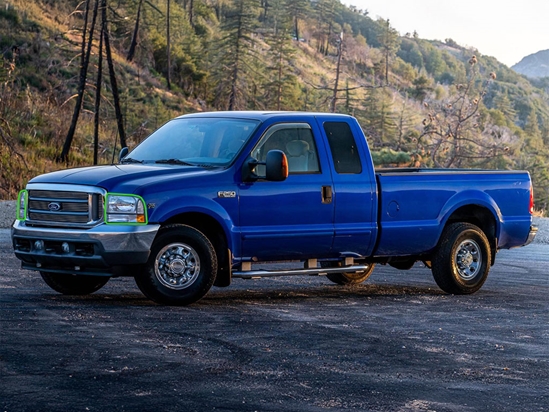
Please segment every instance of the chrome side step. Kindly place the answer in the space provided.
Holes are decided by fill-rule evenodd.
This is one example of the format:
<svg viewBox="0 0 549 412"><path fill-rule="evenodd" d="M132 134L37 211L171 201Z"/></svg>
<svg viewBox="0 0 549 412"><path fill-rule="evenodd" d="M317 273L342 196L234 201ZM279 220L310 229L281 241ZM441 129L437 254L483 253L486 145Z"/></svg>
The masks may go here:
<svg viewBox="0 0 549 412"><path fill-rule="evenodd" d="M321 267L313 268L296 269L282 270L254 270L236 271L232 272L232 278L249 279L256 279L266 277L286 276L307 275L316 276L340 273L354 273L366 271L369 267L369 265L352 265L354 266L349 266L329 268L319 268Z"/></svg>

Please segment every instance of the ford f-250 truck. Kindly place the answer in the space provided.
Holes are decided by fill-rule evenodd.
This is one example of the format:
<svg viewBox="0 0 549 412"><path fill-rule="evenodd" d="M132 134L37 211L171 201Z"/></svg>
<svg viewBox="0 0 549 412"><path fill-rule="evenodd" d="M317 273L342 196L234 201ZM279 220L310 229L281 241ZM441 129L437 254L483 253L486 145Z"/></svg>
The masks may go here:
<svg viewBox="0 0 549 412"><path fill-rule="evenodd" d="M416 261L426 262L440 288L451 294L471 294L483 286L498 249L522 246L532 242L537 229L530 224L533 207L532 185L527 171L392 169L375 171L365 137L357 121L352 116L317 113L281 112L216 112L185 115L169 121L128 154L123 148L119 164L63 170L35 177L19 195L17 219L12 228L13 247L24 268L38 271L49 286L62 294L87 294L98 290L113 276L133 276L140 290L149 298L161 304L185 305L199 300L214 286L228 286L232 279L284 275L325 275L336 284L356 284L368 279L376 263L388 264L402 270L411 268ZM295 262L286 270L266 270L262 262Z"/></svg>

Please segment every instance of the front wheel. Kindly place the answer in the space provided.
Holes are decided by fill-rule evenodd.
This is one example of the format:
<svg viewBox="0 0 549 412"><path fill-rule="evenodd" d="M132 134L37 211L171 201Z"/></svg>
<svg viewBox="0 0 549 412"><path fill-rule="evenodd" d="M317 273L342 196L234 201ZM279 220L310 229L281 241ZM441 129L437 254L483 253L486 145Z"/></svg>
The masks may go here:
<svg viewBox="0 0 549 412"><path fill-rule="evenodd" d="M489 272L491 259L491 251L487 237L477 226L467 223L453 223L446 227L442 234L441 239L432 259L432 273L437 284L445 292L458 295L465 294L471 294L479 290L486 280Z"/></svg>
<svg viewBox="0 0 549 412"><path fill-rule="evenodd" d="M333 273L326 276L329 280L339 285L351 285L363 283L365 281L369 278L373 271L375 266L374 264L368 264L367 269L364 271L352 273ZM332 267L341 267L341 262L337 262L323 261L325 262L320 262L321 266L325 268Z"/></svg>
<svg viewBox="0 0 549 412"><path fill-rule="evenodd" d="M90 294L100 289L109 281L110 277L93 276L85 275L65 274L42 271L40 273L46 284L54 290L65 295L85 295Z"/></svg>
<svg viewBox="0 0 549 412"><path fill-rule="evenodd" d="M213 246L206 236L199 231L189 226L178 224L163 227L152 245L150 257L144 268L135 278L136 283L140 290L149 298L157 303L169 305L187 305L201 299L209 290L215 281L217 273L217 257Z"/></svg>

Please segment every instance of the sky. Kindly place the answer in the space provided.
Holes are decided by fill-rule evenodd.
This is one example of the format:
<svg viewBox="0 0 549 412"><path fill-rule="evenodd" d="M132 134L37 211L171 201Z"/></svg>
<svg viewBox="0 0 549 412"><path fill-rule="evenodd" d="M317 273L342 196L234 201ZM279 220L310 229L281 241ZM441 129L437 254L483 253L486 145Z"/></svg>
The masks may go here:
<svg viewBox="0 0 549 412"><path fill-rule="evenodd" d="M462 46L469 46L475 48L483 55L493 56L503 63L510 67L526 56L549 48L549 0L514 0L507 1L481 0L342 0L343 4L352 5L369 12L368 16L375 20L379 17L390 20L390 24L402 35L416 31L421 39L445 41L449 37Z"/></svg>

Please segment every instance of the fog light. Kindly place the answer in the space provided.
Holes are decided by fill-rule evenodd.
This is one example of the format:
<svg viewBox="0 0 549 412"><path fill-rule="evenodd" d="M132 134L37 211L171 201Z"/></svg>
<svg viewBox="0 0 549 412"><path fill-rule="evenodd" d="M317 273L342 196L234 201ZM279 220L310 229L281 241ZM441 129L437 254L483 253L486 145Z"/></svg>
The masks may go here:
<svg viewBox="0 0 549 412"><path fill-rule="evenodd" d="M61 248L64 254L65 253L69 253L70 249L69 244L67 242L63 242L61 246Z"/></svg>
<svg viewBox="0 0 549 412"><path fill-rule="evenodd" d="M42 240L38 240L34 242L34 249L40 251L44 249L44 242Z"/></svg>

